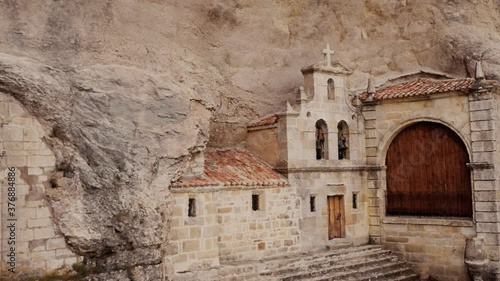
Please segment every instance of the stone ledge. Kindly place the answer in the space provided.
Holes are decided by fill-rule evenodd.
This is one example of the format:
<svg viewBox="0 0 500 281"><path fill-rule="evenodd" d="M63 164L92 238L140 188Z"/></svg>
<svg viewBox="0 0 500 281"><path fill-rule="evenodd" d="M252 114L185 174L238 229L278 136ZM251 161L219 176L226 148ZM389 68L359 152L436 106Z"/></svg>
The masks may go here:
<svg viewBox="0 0 500 281"><path fill-rule="evenodd" d="M259 126L247 128L247 131L257 131L261 130L272 129L277 128L277 124L273 124L269 125Z"/></svg>
<svg viewBox="0 0 500 281"><path fill-rule="evenodd" d="M493 163L483 162L471 162L466 164L469 168L474 170L487 169L494 169L494 167L495 167Z"/></svg>
<svg viewBox="0 0 500 281"><path fill-rule="evenodd" d="M466 227L472 227L474 222L470 219L452 218L444 218L436 217L438 218L422 217L386 217L382 219L382 223L387 224L404 224L427 225L439 225L443 226Z"/></svg>
<svg viewBox="0 0 500 281"><path fill-rule="evenodd" d="M285 188L289 188L288 184L285 186L273 185L247 185L249 186L244 185L226 186L220 185L215 186L192 186L180 187L170 186L169 190L173 193L207 193L211 192L230 191L244 190L248 191L268 189L274 189L278 188L280 189Z"/></svg>
<svg viewBox="0 0 500 281"><path fill-rule="evenodd" d="M275 168L274 170L280 173L290 173L311 172L338 172L343 171L341 172L348 171L381 171L386 169L385 165L355 165L351 166L319 166L315 167L295 168ZM328 161L332 161L332 160L325 160ZM337 161L337 160L333 160L333 161Z"/></svg>

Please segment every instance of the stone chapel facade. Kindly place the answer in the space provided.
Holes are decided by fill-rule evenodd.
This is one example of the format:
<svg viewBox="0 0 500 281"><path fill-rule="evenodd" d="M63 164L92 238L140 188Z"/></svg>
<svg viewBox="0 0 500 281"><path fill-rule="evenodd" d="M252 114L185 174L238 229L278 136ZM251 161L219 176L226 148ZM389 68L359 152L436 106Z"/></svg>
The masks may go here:
<svg viewBox="0 0 500 281"><path fill-rule="evenodd" d="M486 256L485 269L488 280L499 280L500 238L500 185L498 181L500 158L496 141L500 137L499 108L500 104L496 81L485 80L479 65L475 78L451 78L439 73L420 71L392 79L376 89L370 80L367 92L351 93L346 86L351 71L344 64L332 62L329 46L324 51L326 60L302 69L305 85L299 89L297 100L287 104L285 112L270 115L249 124L245 150L207 151L199 156L184 178L172 185L175 201L172 241L178 252L173 258L174 272L209 269L230 261L257 259L275 255L319 250L344 243L358 245L370 243L381 244L395 253L408 263L424 278L432 275L440 280L468 280L464 257L467 239L479 238L484 241ZM199 201L199 218L189 218L193 200ZM266 206L266 210L255 210L256 202Z"/></svg>
<svg viewBox="0 0 500 281"><path fill-rule="evenodd" d="M485 80L480 63L475 78L450 78L440 74L421 71L396 78L375 89L370 80L367 93L351 93L345 86L351 70L339 63L333 63L327 46L326 60L302 69L304 83L293 106L288 103L286 112L272 115L248 125L247 148L272 165L274 169L287 177L301 201L300 234L301 247L304 251L324 247L342 240L356 244L371 243L381 244L412 265L422 277L431 275L443 280L469 280L464 262L466 238L479 238L484 240L488 260L485 271L491 280L500 280L499 262L500 258L500 156L496 141L500 136L499 110L500 103L496 81Z"/></svg>
<svg viewBox="0 0 500 281"><path fill-rule="evenodd" d="M390 80L376 88L372 82L365 93L352 92L346 87L350 68L332 60L329 47L324 50L327 59L303 69L304 86L299 89L297 100L288 104L285 112L270 115L249 124L245 148L206 151L197 155L185 175L170 186L173 203L170 244L172 250L170 274L212 270L215 281L224 264L314 251L340 245L382 244L414 267L422 277L434 276L441 280L468 281L464 257L467 239L478 238L484 242L484 261L487 280L500 280L500 153L497 142L500 138L500 98L497 82L486 80L479 66L475 78L450 78L438 73L416 72ZM0 93L0 112L3 124L0 128L0 161L3 179L8 179L8 167L23 167L16 170L17 197L16 202L18 269L43 274L84 260L72 252L55 226L50 208L44 197L48 176L55 168L55 156L42 139L44 133L39 123L12 97ZM5 258L9 253L9 231L0 233L0 254ZM8 197L0 194L2 221L6 226ZM5 272L8 266L4 262L0 269Z"/></svg>

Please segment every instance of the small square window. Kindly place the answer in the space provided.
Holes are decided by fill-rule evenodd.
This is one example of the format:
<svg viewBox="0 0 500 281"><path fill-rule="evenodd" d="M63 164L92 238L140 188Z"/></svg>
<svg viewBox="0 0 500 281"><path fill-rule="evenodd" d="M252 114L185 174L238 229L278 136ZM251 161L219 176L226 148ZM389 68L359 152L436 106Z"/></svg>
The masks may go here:
<svg viewBox="0 0 500 281"><path fill-rule="evenodd" d="M357 201L358 193L353 193L352 196L352 207L353 209L357 209Z"/></svg>
<svg viewBox="0 0 500 281"><path fill-rule="evenodd" d="M310 196L310 211L312 212L316 212L316 196Z"/></svg>
<svg viewBox="0 0 500 281"><path fill-rule="evenodd" d="M188 216L191 217L196 217L196 199L194 198L189 198L188 207Z"/></svg>
<svg viewBox="0 0 500 281"><path fill-rule="evenodd" d="M253 211L257 211L260 210L259 201L259 195L257 194L252 194L252 209Z"/></svg>

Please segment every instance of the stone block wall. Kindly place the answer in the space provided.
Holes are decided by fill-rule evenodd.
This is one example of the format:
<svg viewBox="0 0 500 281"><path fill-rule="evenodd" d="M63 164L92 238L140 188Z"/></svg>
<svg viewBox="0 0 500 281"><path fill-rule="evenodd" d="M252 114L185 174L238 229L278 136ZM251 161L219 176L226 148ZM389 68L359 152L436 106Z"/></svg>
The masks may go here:
<svg viewBox="0 0 500 281"><path fill-rule="evenodd" d="M258 128L250 128L247 135L246 142L246 147L256 155L269 164L273 167L277 167L279 159L279 152L278 145L277 130L276 125L269 126Z"/></svg>
<svg viewBox="0 0 500 281"><path fill-rule="evenodd" d="M470 149L471 128L469 124L469 97L462 93L447 93L436 96L431 99L397 100L388 100L380 104L365 105L362 110L365 122L366 163L375 167L368 171L367 193L369 204L368 211L370 227L370 238L373 242L378 243L382 234L380 224L385 215L386 178L385 173L385 156L390 144L395 136L408 125L420 121L429 121L440 122L459 131L459 135L464 138L464 143Z"/></svg>
<svg viewBox="0 0 500 281"><path fill-rule="evenodd" d="M364 164L364 140L360 134L362 125L345 113L336 113L329 110L326 106L322 109L308 109L309 105L302 105L301 110L304 110L297 116L287 116L287 121L282 123L286 126L286 142L288 168L314 167L327 166L349 166ZM321 119L327 123L327 132L325 132L327 159L316 160L315 123ZM337 126L340 121L345 121L349 128L348 143L349 151L349 155L348 159L338 160L338 131ZM346 110L338 108L339 111Z"/></svg>
<svg viewBox="0 0 500 281"><path fill-rule="evenodd" d="M335 241L330 241L328 235L328 196L342 195L344 202L344 238L357 244L367 243L369 237L368 216L366 212L368 208L368 199L366 178L364 125L349 105L349 96L346 90L346 79L344 74L328 70L304 73L304 86L308 99L301 97L301 101L279 119L286 119L278 123L278 139L282 140L280 144L280 150L288 152L281 154L286 157L286 167L282 171L287 174L291 186L296 189L301 202L301 212L300 225L302 250L307 251L324 248ZM325 159L316 159L316 123L320 120L327 124L323 131L325 135ZM348 126L346 135L348 150L347 159L339 159L338 146L339 133L338 124L343 121ZM310 201L311 196L315 196L316 211L311 211ZM353 193L357 196L357 209L353 208ZM334 83L333 95L328 82L331 78Z"/></svg>
<svg viewBox="0 0 500 281"><path fill-rule="evenodd" d="M1 276L10 278L43 275L64 267L69 267L82 259L69 249L64 239L53 222L50 206L45 198L45 189L51 187L47 179L55 167L55 158L52 152L42 140L45 133L38 121L27 113L18 102L9 96L0 94L0 155L0 209L2 230L0 234ZM8 271L11 266L7 264L11 259L12 251L15 255L15 274ZM8 191L14 181L15 193L15 200L9 196ZM6 227L12 223L16 225L11 230ZM14 174L9 169L14 169Z"/></svg>
<svg viewBox="0 0 500 281"><path fill-rule="evenodd" d="M315 71L315 72L304 73L304 88L308 96L311 101L319 103L323 103L327 100L329 100L328 93L328 80L331 79L334 81L334 98L330 97L331 100L337 100L339 105L345 104L345 88L346 86L345 75L340 74L329 71Z"/></svg>
<svg viewBox="0 0 500 281"><path fill-rule="evenodd" d="M366 172L362 171L343 171L340 169L335 171L319 172L296 171L290 178L291 185L297 186L297 193L300 197L302 204L300 225L301 237L301 244L303 251L309 251L315 249L323 249L332 242L336 242L328 239L328 196L340 195L344 195L345 229L345 238L355 244L363 244L368 243L369 233L368 211L368 198L366 190ZM310 200L311 196L315 197L316 212L311 212ZM353 209L353 194L355 193L357 197L357 206Z"/></svg>
<svg viewBox="0 0 500 281"><path fill-rule="evenodd" d="M467 281L468 277L467 270L463 262L464 255L465 239L475 237L476 233L472 221L468 220L437 219L433 218L385 217L381 225L383 234L381 242L383 246L399 256L413 267L422 278L428 278L430 274L439 280L444 281Z"/></svg>
<svg viewBox="0 0 500 281"><path fill-rule="evenodd" d="M363 109L363 116L365 120L366 159L368 164L381 165L385 165L385 154L392 140L397 134L400 131L409 124L421 121L427 121L443 123L447 126L455 130L463 139L466 146L470 149L471 128L470 124L468 95L461 93L449 93L445 94L439 94L429 99L422 99L388 100L383 103L375 105L366 105Z"/></svg>
<svg viewBox="0 0 500 281"><path fill-rule="evenodd" d="M176 253L171 257L175 272L194 271L219 266L219 249L218 245L219 229L219 224L217 218L217 203L213 199L213 192L196 192L186 193L173 190L174 200L171 228L170 244L174 247ZM196 217L188 217L188 206L190 197L196 200Z"/></svg>
<svg viewBox="0 0 500 281"><path fill-rule="evenodd" d="M470 105L470 115L472 132L471 136L472 146L472 153L474 162L478 164L472 166L475 186L474 190L475 204L475 219L477 223L477 237L484 239L491 260L490 271L500 281L500 172L500 153L497 143L500 138L500 122L498 121L500 116L500 98L498 93L486 92L471 95L469 99Z"/></svg>
<svg viewBox="0 0 500 281"><path fill-rule="evenodd" d="M172 258L175 272L193 271L217 267L223 262L268 257L274 255L279 255L299 250L299 240L298 221L300 204L291 187L207 187L185 188L172 188L175 201L171 226L171 244L177 251ZM190 197L196 199L196 217L188 217L188 201ZM252 194L258 194L260 199L260 211L252 211Z"/></svg>
<svg viewBox="0 0 500 281"><path fill-rule="evenodd" d="M302 101L294 106L292 111L283 114L281 119L286 119L286 121L278 122L278 136L280 140L280 151L287 150L286 154L282 153L288 168L348 166L364 164L364 140L362 136L363 122L359 122L352 108L348 106L348 96L345 86L346 81L343 75L327 71L318 71L311 74L304 74L304 86L309 97L308 101ZM347 124L349 134L345 136L348 141L349 154L348 159L338 160L338 125L342 120ZM318 161L316 157L316 132L315 123L321 119L326 123L325 138L325 159ZM328 97L328 79L333 79L335 85L334 89L335 95L334 99Z"/></svg>
<svg viewBox="0 0 500 281"><path fill-rule="evenodd" d="M496 235L490 225L495 218L494 211L495 199L491 191L497 188L493 174L486 169L492 166L493 134L491 120L492 112L484 105L470 100L475 97L462 93L448 93L436 95L425 99L388 100L378 104L367 105L362 109L365 120L365 133L367 163L374 165L374 169L368 172L368 183L370 238L373 242L380 243L399 254L416 268L424 277L430 274L436 276L440 280L467 280L467 272L463 264L465 240L470 237L484 237L491 245L489 252L494 253ZM472 219L458 220L437 218L399 217L385 217L386 186L385 155L393 138L408 125L420 121L439 122L454 130L462 139L470 154L471 172L474 206L474 215ZM480 162L486 162L486 164L475 165Z"/></svg>
<svg viewBox="0 0 500 281"><path fill-rule="evenodd" d="M300 202L292 188L288 187L272 187L257 189L236 189L215 193L214 200L218 202L218 219L220 226L219 244L221 261L227 261L260 258L289 253L298 251L300 240L298 222L300 215ZM252 194L258 194L260 199L260 211L252 211Z"/></svg>

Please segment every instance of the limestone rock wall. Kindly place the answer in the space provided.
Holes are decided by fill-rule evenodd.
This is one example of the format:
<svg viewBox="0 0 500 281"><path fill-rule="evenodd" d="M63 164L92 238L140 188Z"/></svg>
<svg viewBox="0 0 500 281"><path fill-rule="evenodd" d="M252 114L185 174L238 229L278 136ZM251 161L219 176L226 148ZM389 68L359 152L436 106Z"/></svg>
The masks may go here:
<svg viewBox="0 0 500 281"><path fill-rule="evenodd" d="M48 166L56 167L53 172L46 171L46 178L30 184L31 193L36 192L52 210L52 220L74 254L86 257L86 263L90 266L97 265L111 271L122 268L133 268L137 266L162 264L169 214L167 186L184 166L190 155L203 148L207 140L207 133L200 128L208 127L210 112L196 93L169 85L153 74L134 68L119 66L96 66L78 69L77 77L70 77L75 69L63 71L31 60L4 55L1 60L2 77L0 92L21 103L34 121L39 119L41 126L37 136L49 148L53 158L28 157L26 162L8 162L18 169L37 168ZM194 98L185 100L180 98L181 92ZM34 184L49 184L50 188L41 189ZM5 147L8 156L16 152L10 147ZM15 137L16 132L6 132L4 137ZM39 272L32 268L26 274L31 275ZM177 138L183 138L189 141L177 142Z"/></svg>
<svg viewBox="0 0 500 281"><path fill-rule="evenodd" d="M235 145L246 137L245 122L259 115L279 110L285 100L295 96L290 92L303 82L299 68L318 60L321 48L328 42L336 51L335 58L342 58L354 72L349 79L351 88L362 88L369 73L381 80L390 75L422 67L427 67L457 75L466 75L473 59L482 59L487 76L498 77L500 72L498 21L500 9L495 0L454 1L414 0L389 1L261 0L183 0L28 1L0 0L0 92L17 100L40 124L44 133L43 141L55 156L55 171L50 177L58 187L44 190L48 206L53 209L52 220L74 253L85 256L90 263L103 264L109 272L119 268L141 268L129 274L141 275L145 271L160 271L162 257L169 254L162 246L167 241L170 196L167 189L171 180L181 175L192 155L204 148L210 136L210 145L221 146Z"/></svg>

